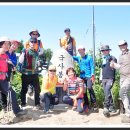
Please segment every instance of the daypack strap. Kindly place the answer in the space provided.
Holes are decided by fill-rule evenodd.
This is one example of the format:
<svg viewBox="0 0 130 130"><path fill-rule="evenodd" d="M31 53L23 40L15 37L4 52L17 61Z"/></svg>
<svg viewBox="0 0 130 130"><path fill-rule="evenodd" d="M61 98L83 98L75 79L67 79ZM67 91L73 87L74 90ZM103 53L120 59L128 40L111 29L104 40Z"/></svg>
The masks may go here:
<svg viewBox="0 0 130 130"><path fill-rule="evenodd" d="M40 46L41 40L38 40L38 52L40 52Z"/></svg>

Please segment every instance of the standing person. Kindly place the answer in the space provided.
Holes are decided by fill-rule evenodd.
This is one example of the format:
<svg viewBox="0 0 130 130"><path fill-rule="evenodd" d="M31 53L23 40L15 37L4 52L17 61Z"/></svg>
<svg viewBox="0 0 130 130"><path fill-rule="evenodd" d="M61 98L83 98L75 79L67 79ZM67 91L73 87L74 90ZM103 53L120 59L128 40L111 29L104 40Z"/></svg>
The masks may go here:
<svg viewBox="0 0 130 130"><path fill-rule="evenodd" d="M38 40L38 37L40 37L40 34L38 30L36 29L32 29L29 34L31 38L36 38L36 43L34 45L34 50L38 52L38 55L42 55L43 53L43 45L41 41L42 40ZM31 95L33 94L33 86L31 83L28 88L28 94ZM29 41L28 40L25 44L25 47L26 49L30 47Z"/></svg>
<svg viewBox="0 0 130 130"><path fill-rule="evenodd" d="M49 109L53 108L51 107L58 104L59 103L56 93L56 87L59 82L58 80L58 76L56 74L56 66L52 65L50 65L48 69L48 71L47 75L43 77L43 80L41 89L40 98L41 100L44 104L44 110L43 108L44 113L48 113L52 111Z"/></svg>
<svg viewBox="0 0 130 130"><path fill-rule="evenodd" d="M104 107L103 114L106 116L110 116L110 113L108 112L116 112L115 107L113 102L112 89L115 79L115 69L110 66L110 62L113 61L117 63L117 59L114 56L110 55L111 48L110 50L109 45L102 45L101 49L99 50L102 52L103 56L101 71L101 75L102 79L101 77L100 79L102 83L105 97L104 103Z"/></svg>
<svg viewBox="0 0 130 130"><path fill-rule="evenodd" d="M80 72L80 78L83 79L86 86L86 89L84 95L84 100L86 105L89 105L89 103L87 95L87 88L88 90L90 95L91 105L93 105L94 111L97 112L98 110L96 102L96 98L92 85L93 87L93 83L95 79L94 78L94 65L93 60L91 56L85 53L85 47L82 45L81 44L78 48L78 53L79 51L80 56L73 56L73 59L79 64Z"/></svg>
<svg viewBox="0 0 130 130"><path fill-rule="evenodd" d="M7 79L10 83L11 74L13 73L14 75L16 68L17 63L17 59L16 55L15 50L17 50L17 49L20 44L20 42L15 40L13 40L12 42L11 40L11 45L9 49L6 53L7 54L9 58L8 63L8 68ZM6 95L2 94L3 105L4 107L5 105L4 110L6 110L7 104L7 100Z"/></svg>
<svg viewBox="0 0 130 130"><path fill-rule="evenodd" d="M20 42L16 40L12 40L11 43L11 45L9 51L6 52L7 56L8 54L9 59L8 63L9 65L8 78L9 82L10 80L10 79L12 71L15 71L16 70L17 60L16 53L15 52L19 46L20 44Z"/></svg>
<svg viewBox="0 0 130 130"><path fill-rule="evenodd" d="M13 90L11 86L10 86L6 77L6 75L8 71L8 61L9 59L6 53L6 51L8 51L10 47L10 39L9 41L8 37L0 37L0 89L1 93L5 94L6 96L8 95L8 91L11 91L12 106L13 112L16 116L23 115L25 114L25 111L21 110L19 106L18 105L15 91Z"/></svg>
<svg viewBox="0 0 130 130"><path fill-rule="evenodd" d="M74 69L74 68L71 67L67 69L66 72L67 76L64 81L64 83L63 90L67 92L67 93L63 98L63 102L72 106L73 106L72 109L72 110L76 110L80 113L84 112L84 110L86 111L84 104L84 97L83 99L84 93L84 81L78 77L77 78L76 73Z"/></svg>
<svg viewBox="0 0 130 130"><path fill-rule="evenodd" d="M36 38L36 42L34 46L34 50L38 52L39 55L43 54L43 44L40 39L39 41L38 38L39 36L40 38L40 34L38 30L36 29L32 29L29 34L30 36L30 38ZM25 43L25 47L26 49L30 47L29 40Z"/></svg>
<svg viewBox="0 0 130 130"><path fill-rule="evenodd" d="M28 89L28 85L31 84L33 85L35 92L34 96L35 104L36 108L40 109L40 87L38 75L37 63L38 59L38 53L39 52L35 51L34 46L37 41L37 39L35 38L30 38L30 42L29 43L30 47L27 49L24 48L22 51L22 53L19 58L19 62L18 69L22 74L21 79L22 79L22 83L21 96L20 95L21 99L21 105L22 107L26 106L26 94ZM20 68L21 66L22 64L22 69Z"/></svg>
<svg viewBox="0 0 130 130"><path fill-rule="evenodd" d="M119 62L117 63L111 62L111 66L117 69L119 69L120 77L120 89L119 94L123 103L125 110L125 115L122 119L122 122L125 123L130 123L130 94L129 96L130 92L130 52L128 48L128 44L126 40L121 40L118 45L121 51L121 55L119 57Z"/></svg>
<svg viewBox="0 0 130 130"><path fill-rule="evenodd" d="M60 39L60 47L63 47L66 51L67 49L67 51L71 56L75 56L76 54L76 43L75 38L70 35L71 32L69 28L66 28L64 31L64 32L66 36L64 38Z"/></svg>

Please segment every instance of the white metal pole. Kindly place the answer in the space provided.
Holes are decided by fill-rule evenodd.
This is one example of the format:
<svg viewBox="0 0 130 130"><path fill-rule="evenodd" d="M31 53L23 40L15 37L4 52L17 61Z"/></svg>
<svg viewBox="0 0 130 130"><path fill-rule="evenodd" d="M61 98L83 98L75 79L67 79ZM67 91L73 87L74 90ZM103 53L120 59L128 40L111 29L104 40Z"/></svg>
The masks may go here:
<svg viewBox="0 0 130 130"><path fill-rule="evenodd" d="M93 7L93 15L91 16L93 16L92 20L93 24L93 56L94 68L94 75L95 73L95 30L94 17L94 4Z"/></svg>

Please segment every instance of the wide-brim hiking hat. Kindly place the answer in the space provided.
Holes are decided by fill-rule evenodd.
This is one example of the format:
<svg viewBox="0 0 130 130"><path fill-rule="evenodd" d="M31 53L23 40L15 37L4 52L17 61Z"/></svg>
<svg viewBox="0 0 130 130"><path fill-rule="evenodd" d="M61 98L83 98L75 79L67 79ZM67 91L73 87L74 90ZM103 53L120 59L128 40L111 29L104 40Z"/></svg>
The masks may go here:
<svg viewBox="0 0 130 130"><path fill-rule="evenodd" d="M63 31L66 33L66 32L70 32L70 30L71 29L67 28Z"/></svg>
<svg viewBox="0 0 130 130"><path fill-rule="evenodd" d="M83 45L79 45L77 48L77 50L85 49L85 47Z"/></svg>
<svg viewBox="0 0 130 130"><path fill-rule="evenodd" d="M100 51L104 51L111 50L109 47L109 45L102 45Z"/></svg>
<svg viewBox="0 0 130 130"><path fill-rule="evenodd" d="M16 40L11 40L11 44L18 44L19 47L20 45L22 43Z"/></svg>
<svg viewBox="0 0 130 130"><path fill-rule="evenodd" d="M56 66L54 65L50 65L48 68L48 70L56 70Z"/></svg>
<svg viewBox="0 0 130 130"><path fill-rule="evenodd" d="M0 42L9 41L10 43L10 39L8 37L4 36L0 37Z"/></svg>
<svg viewBox="0 0 130 130"><path fill-rule="evenodd" d="M30 37L33 32L37 32L38 33L38 37L40 37L39 31L36 29L32 29L34 30L31 30L30 34L29 32Z"/></svg>
<svg viewBox="0 0 130 130"><path fill-rule="evenodd" d="M126 40L120 40L118 44L118 46L124 45L128 43L127 42Z"/></svg>

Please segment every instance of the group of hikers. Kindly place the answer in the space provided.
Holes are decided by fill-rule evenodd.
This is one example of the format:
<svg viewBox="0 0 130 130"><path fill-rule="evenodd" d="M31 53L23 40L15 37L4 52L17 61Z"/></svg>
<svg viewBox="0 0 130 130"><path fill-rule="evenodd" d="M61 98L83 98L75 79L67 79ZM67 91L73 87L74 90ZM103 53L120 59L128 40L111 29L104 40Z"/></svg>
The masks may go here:
<svg viewBox="0 0 130 130"><path fill-rule="evenodd" d="M27 105L26 96L29 86L32 91L34 90L34 100L36 109L41 109L47 114L51 112L55 105L59 104L56 89L57 86L62 87L65 94L63 97L63 103L70 105L72 109L80 113L88 112L91 105L94 111L98 112L98 105L96 99L95 93L93 88L93 84L95 80L94 69L94 64L92 56L86 53L85 47L82 45L76 46L76 42L75 38L70 35L71 31L68 27L63 31L66 35L64 38L60 39L60 42L59 46L65 49L73 58L74 62L78 63L80 71L79 78L76 74L74 67L68 67L65 78L61 81L56 74L57 69L54 64L50 64L47 71L47 74L43 75L42 85L40 87L39 78L39 74L38 67L41 63L39 61L39 56L43 54L43 46L42 42L37 38L41 36L37 29L31 30L29 34L30 36L29 40L25 44L20 55L17 60L15 50L20 46L20 42L16 40L11 40L7 37L0 37L0 90L2 98L1 99L2 104L2 108L5 112L7 109L7 99L8 91L11 90L12 107L13 113L17 116L25 115L26 113L23 108ZM113 101L113 97L111 91L115 80L116 70L118 68L120 75L120 89L119 94L124 106L125 110L125 116L130 119L130 98L129 94L130 90L130 54L127 41L121 40L118 45L121 52L118 63L116 58L110 54L111 49L110 49L109 45L102 45L100 49L102 53L103 57L102 58L102 62L100 74L100 79L104 92L103 113L105 116L109 116L111 112L116 112L115 106ZM21 103L19 108L15 92L9 84L11 76L11 74L17 70L21 73L21 77L22 85L20 95ZM42 109L41 103L44 103L44 107ZM87 93L89 92L90 98L90 102ZM79 55L76 54L78 50Z"/></svg>

